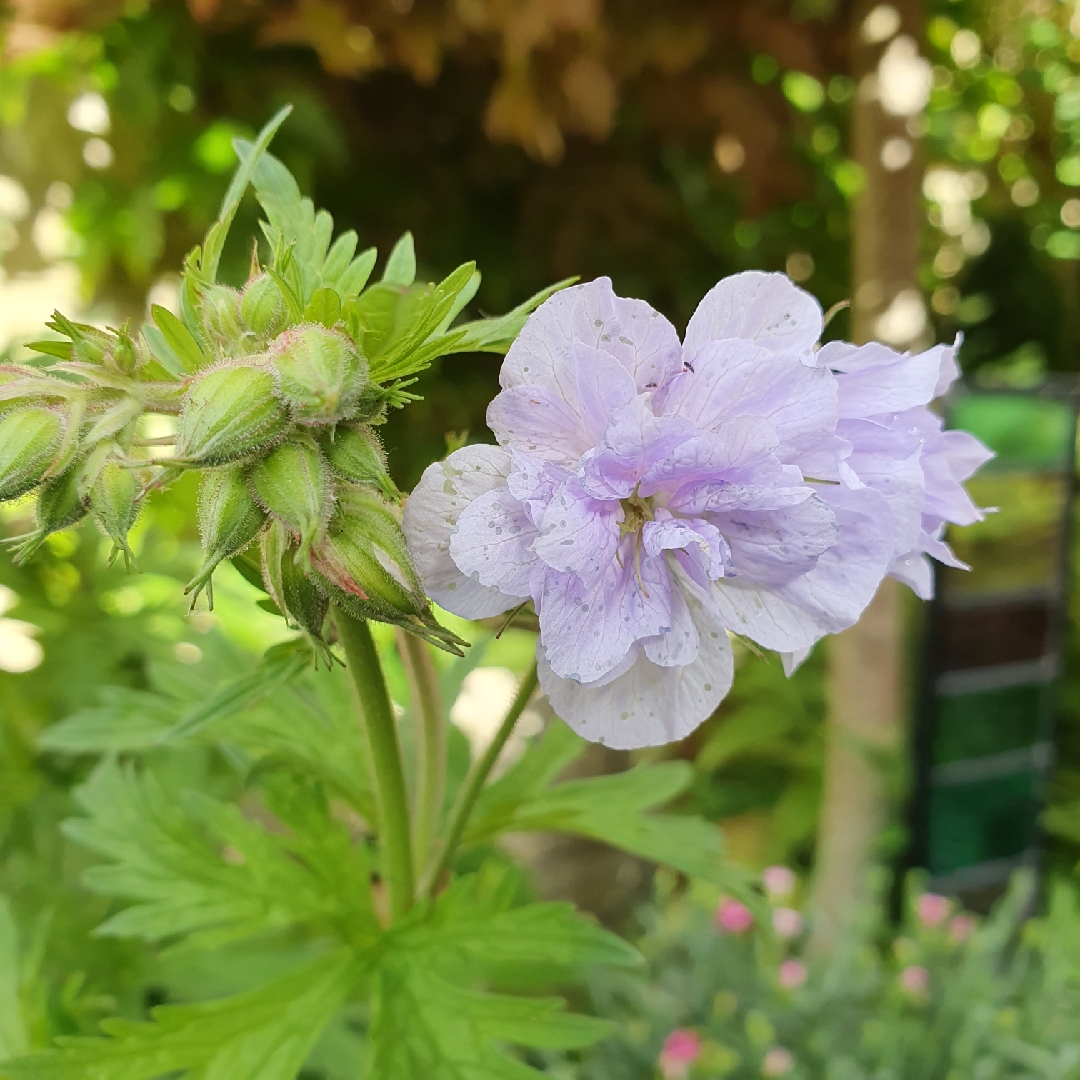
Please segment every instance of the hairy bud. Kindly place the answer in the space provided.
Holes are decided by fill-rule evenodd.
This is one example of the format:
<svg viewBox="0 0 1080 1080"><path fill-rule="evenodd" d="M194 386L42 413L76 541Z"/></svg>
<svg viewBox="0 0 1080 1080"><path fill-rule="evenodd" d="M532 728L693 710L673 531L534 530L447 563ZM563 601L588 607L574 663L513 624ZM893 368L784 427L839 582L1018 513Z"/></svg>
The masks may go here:
<svg viewBox="0 0 1080 1080"><path fill-rule="evenodd" d="M23 563L37 551L48 536L73 526L83 519L89 511L90 496L79 488L79 467L73 464L61 475L44 483L38 494L36 508L36 529L21 539L14 549L14 561L19 564Z"/></svg>
<svg viewBox="0 0 1080 1080"><path fill-rule="evenodd" d="M254 466L248 478L252 492L263 507L292 534L299 540L298 557L306 566L312 544L321 539L333 508L334 499L329 469L318 448L308 437L289 441L275 448Z"/></svg>
<svg viewBox="0 0 1080 1080"><path fill-rule="evenodd" d="M267 369L250 366L232 366L213 369L200 377L187 392L179 419L176 442L177 462L188 465L223 465L258 453L284 437L290 425L285 411L273 392L273 377Z"/></svg>
<svg viewBox="0 0 1080 1080"><path fill-rule="evenodd" d="M278 394L289 404L293 419L303 424L316 425L333 423L351 414L367 384L368 365L350 339L341 332L313 323L290 328L276 338L269 347L270 362L275 370Z"/></svg>
<svg viewBox="0 0 1080 1080"><path fill-rule="evenodd" d="M139 508L136 501L137 483L133 470L123 467L112 460L103 466L94 483L90 493L91 512L103 533L114 542L114 554L123 551L126 566L130 569L134 564L134 557L127 540L128 533L135 521Z"/></svg>
<svg viewBox="0 0 1080 1080"><path fill-rule="evenodd" d="M244 326L255 335L256 339L264 342L280 333L287 321L287 310L280 288L270 273L263 272L252 278L244 288L241 298L240 315Z"/></svg>
<svg viewBox="0 0 1080 1080"><path fill-rule="evenodd" d="M64 417L57 411L42 407L24 409L6 416L0 422L0 501L16 498L35 487L45 476L60 447L65 428Z"/></svg>
<svg viewBox="0 0 1080 1080"><path fill-rule="evenodd" d="M238 291L223 285L212 285L202 293L199 311L201 323L206 337L222 351L233 351L240 343L244 333L241 311L241 296Z"/></svg>
<svg viewBox="0 0 1080 1080"><path fill-rule="evenodd" d="M404 536L394 512L374 490L348 486L339 492L339 505L324 540L312 551L312 562L320 588L336 603L356 616L394 624L418 635L450 652L460 653L461 639L438 624L433 615L421 582L408 554Z"/></svg>
<svg viewBox="0 0 1080 1080"><path fill-rule="evenodd" d="M289 624L303 631L329 666L331 657L322 635L322 631L329 604L327 599L297 564L297 551L285 528L278 522L274 522L264 535L261 544L262 569L264 582L271 597Z"/></svg>
<svg viewBox="0 0 1080 1080"><path fill-rule="evenodd" d="M334 472L353 483L376 486L387 498L397 501L402 497L388 473L385 454L380 439L370 428L361 425L341 424L326 435L321 442L325 456Z"/></svg>
<svg viewBox="0 0 1080 1080"><path fill-rule="evenodd" d="M192 606L202 590L206 588L210 609L213 605L212 575L220 562L238 553L250 544L265 525L266 515L252 496L241 467L207 471L201 479L197 504L197 511L204 560L197 573L185 589L185 594L193 593Z"/></svg>

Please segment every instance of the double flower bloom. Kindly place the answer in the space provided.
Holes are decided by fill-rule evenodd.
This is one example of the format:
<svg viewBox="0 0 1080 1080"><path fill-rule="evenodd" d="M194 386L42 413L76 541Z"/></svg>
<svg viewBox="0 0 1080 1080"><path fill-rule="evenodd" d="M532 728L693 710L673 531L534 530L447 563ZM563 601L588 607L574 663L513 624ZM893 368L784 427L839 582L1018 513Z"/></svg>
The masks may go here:
<svg viewBox="0 0 1080 1080"><path fill-rule="evenodd" d="M587 738L616 747L654 745L682 738L709 715L730 688L734 665L728 631L782 653L789 668L800 661L818 639L854 623L888 573L927 597L932 586L928 555L959 566L941 537L946 523L967 524L982 518L961 485L991 454L968 433L942 430L940 418L926 408L958 375L954 345L903 356L881 345L817 344L823 326L819 304L783 275L749 272L723 280L707 294L691 319L682 344L670 323L642 301L618 298L606 278L559 292L534 313L507 355L487 420L500 445L469 445L428 468L406 506L404 526L413 558L434 601L466 619L494 616L531 599L539 617L538 664L541 684L559 715Z"/></svg>

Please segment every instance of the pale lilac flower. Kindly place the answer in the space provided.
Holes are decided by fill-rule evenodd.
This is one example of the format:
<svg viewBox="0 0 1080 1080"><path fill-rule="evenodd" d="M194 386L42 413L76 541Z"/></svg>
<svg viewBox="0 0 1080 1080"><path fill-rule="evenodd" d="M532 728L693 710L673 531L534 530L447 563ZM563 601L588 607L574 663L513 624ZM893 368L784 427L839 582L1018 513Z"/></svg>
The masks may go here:
<svg viewBox="0 0 1080 1080"><path fill-rule="evenodd" d="M783 1047L774 1047L767 1052L762 1062L761 1072L764 1077L771 1078L781 1077L790 1072L794 1065L794 1058L790 1051Z"/></svg>
<svg viewBox="0 0 1080 1080"><path fill-rule="evenodd" d="M558 714L584 737L619 748L652 745L681 739L713 711L732 683L733 661L728 633L742 634L796 662L821 636L851 626L868 603L897 554L887 497L847 466L853 445L839 434L839 377L812 352L823 326L819 305L782 274L746 273L722 281L702 300L681 344L671 324L642 301L620 299L606 278L559 292L534 312L507 355L487 418L500 446L468 446L427 470L406 506L404 525L414 559L432 598L461 617L482 619L532 600L540 622L537 654L540 683ZM937 512L926 499L919 512Z"/></svg>
<svg viewBox="0 0 1080 1080"><path fill-rule="evenodd" d="M924 998L930 986L930 974L927 968L921 966L911 965L903 969L899 976L899 982L902 989L913 998Z"/></svg>
<svg viewBox="0 0 1080 1080"><path fill-rule="evenodd" d="M925 893L918 898L916 909L919 920L924 927L932 929L941 925L948 917L951 908L951 904L948 898L937 894Z"/></svg>
<svg viewBox="0 0 1080 1080"><path fill-rule="evenodd" d="M781 963L778 972L778 983L784 990L794 990L804 985L808 976L807 967L797 959L787 959Z"/></svg>
<svg viewBox="0 0 1080 1080"><path fill-rule="evenodd" d="M789 896L794 892L797 882L796 874L788 867L781 865L774 865L766 868L762 873L762 880L767 894L772 898L784 898Z"/></svg>
<svg viewBox="0 0 1080 1080"><path fill-rule="evenodd" d="M797 910L786 907L778 907L772 913L772 922L775 933L780 937L786 940L792 940L796 938L802 933L804 926L804 921L802 916Z"/></svg>
<svg viewBox="0 0 1080 1080"><path fill-rule="evenodd" d="M691 1066L697 1061L702 1052L702 1042L698 1034L689 1029L678 1029L671 1032L665 1040L658 1059L658 1064L664 1080L683 1080L687 1075Z"/></svg>
<svg viewBox="0 0 1080 1080"><path fill-rule="evenodd" d="M754 926L754 918L752 912L743 904L731 898L723 898L720 902L714 916L715 925L721 932L732 935L740 935L749 931Z"/></svg>
<svg viewBox="0 0 1080 1080"><path fill-rule="evenodd" d="M959 914L950 921L950 938L959 945L968 940L977 928L977 921L973 916L966 914Z"/></svg>

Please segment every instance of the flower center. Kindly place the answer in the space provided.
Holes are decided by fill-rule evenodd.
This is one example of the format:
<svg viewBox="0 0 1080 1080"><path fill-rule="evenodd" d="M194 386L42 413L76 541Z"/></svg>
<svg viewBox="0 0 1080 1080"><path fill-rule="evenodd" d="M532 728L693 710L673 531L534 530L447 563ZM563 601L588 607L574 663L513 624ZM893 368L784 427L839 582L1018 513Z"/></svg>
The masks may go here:
<svg viewBox="0 0 1080 1080"><path fill-rule="evenodd" d="M624 512L624 518L620 525L620 534L625 535L640 532L646 522L653 520L653 510L649 499L640 496L636 487L634 492L628 497L621 500L620 504Z"/></svg>

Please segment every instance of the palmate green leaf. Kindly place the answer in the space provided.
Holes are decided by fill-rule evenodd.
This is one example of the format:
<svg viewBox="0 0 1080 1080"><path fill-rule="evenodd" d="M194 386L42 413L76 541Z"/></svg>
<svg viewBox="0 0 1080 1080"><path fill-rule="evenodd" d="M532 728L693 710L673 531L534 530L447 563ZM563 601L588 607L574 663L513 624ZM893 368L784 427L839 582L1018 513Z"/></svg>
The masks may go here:
<svg viewBox="0 0 1080 1080"><path fill-rule="evenodd" d="M354 851L345 830L309 792L292 793L291 817L304 817L307 828L289 835L276 835L244 817L237 807L194 791L171 798L149 772L105 760L75 796L87 816L67 820L64 831L71 839L110 860L90 868L85 875L86 886L99 893L134 901L99 927L98 933L153 941L193 934L195 944L206 946L303 923L336 931L347 925L349 937L366 940L377 933L363 851ZM299 805L305 793L309 805Z"/></svg>
<svg viewBox="0 0 1080 1080"><path fill-rule="evenodd" d="M190 374L197 371L208 362L192 334L183 323L167 309L158 305L153 305L151 311L155 326L150 330L156 329L167 345L170 352L180 363L182 372Z"/></svg>
<svg viewBox="0 0 1080 1080"><path fill-rule="evenodd" d="M528 831L561 831L604 842L647 860L666 865L692 877L717 884L743 895L749 895L749 876L726 859L720 829L702 818L673 814L645 813L671 801L688 787L695 773L687 762L671 761L639 766L623 773L568 781L552 785L551 781L579 754L583 743L559 721L550 726L524 757L481 796L465 836L466 843L486 843L501 832Z"/></svg>
<svg viewBox="0 0 1080 1080"><path fill-rule="evenodd" d="M414 241L411 232L406 232L395 244L388 258L382 280L387 284L408 288L414 284L416 273L416 263Z"/></svg>
<svg viewBox="0 0 1080 1080"><path fill-rule="evenodd" d="M263 987L228 998L194 1005L164 1006L154 1009L149 1024L114 1019L102 1025L111 1038L62 1038L57 1048L0 1064L0 1080L152 1080L167 1075L186 1080L294 1080L324 1027L341 1006L356 979L355 959L344 950L323 957Z"/></svg>
<svg viewBox="0 0 1080 1080"><path fill-rule="evenodd" d="M17 931L7 899L0 895L0 1062L26 1053L30 1046L20 1000L20 955Z"/></svg>

